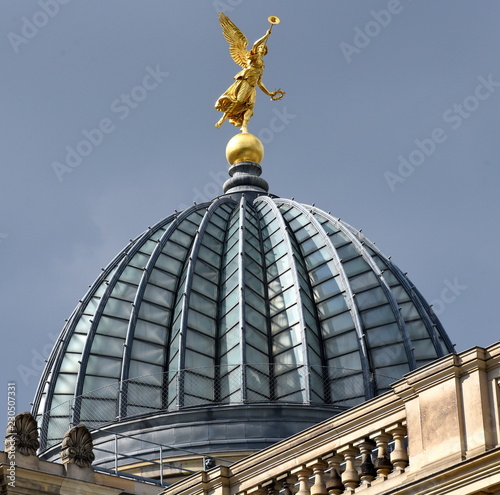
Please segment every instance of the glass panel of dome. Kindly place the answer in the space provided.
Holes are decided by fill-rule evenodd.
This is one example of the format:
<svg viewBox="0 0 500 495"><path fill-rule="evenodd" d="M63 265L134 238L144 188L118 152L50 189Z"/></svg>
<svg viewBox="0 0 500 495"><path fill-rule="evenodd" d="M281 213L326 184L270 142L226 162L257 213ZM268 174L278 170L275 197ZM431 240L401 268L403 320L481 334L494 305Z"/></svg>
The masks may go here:
<svg viewBox="0 0 500 495"><path fill-rule="evenodd" d="M144 319L160 325L166 325L170 318L171 311L163 307L155 305L144 300L143 300L140 306L139 313L140 317Z"/></svg>
<svg viewBox="0 0 500 495"><path fill-rule="evenodd" d="M389 304L373 309L363 311L361 314L361 318L365 327L368 328L379 326L389 323L392 323L395 319L394 314Z"/></svg>
<svg viewBox="0 0 500 495"><path fill-rule="evenodd" d="M106 377L119 377L121 370L121 359L108 357L104 357L103 355L97 355L91 354L88 359L85 381L91 375L101 376Z"/></svg>
<svg viewBox="0 0 500 495"><path fill-rule="evenodd" d="M116 338L105 335L100 334L96 334L93 340L91 350L92 354L97 354L110 356L117 357L121 357L123 354L123 350L124 338Z"/></svg>
<svg viewBox="0 0 500 495"><path fill-rule="evenodd" d="M308 223L302 228L294 233L294 235L297 241L300 242L306 239L313 237L317 232L316 228L310 224Z"/></svg>
<svg viewBox="0 0 500 495"><path fill-rule="evenodd" d="M214 360L213 357L210 357L203 354L198 353L191 349L187 349L185 353L185 367L189 369L194 369L199 368L208 367L212 368L214 364Z"/></svg>
<svg viewBox="0 0 500 495"><path fill-rule="evenodd" d="M380 283L377 276L375 275L373 271L369 271L353 277L349 279L350 286L352 291L356 293L361 290L365 290L369 289L373 287L379 287Z"/></svg>
<svg viewBox="0 0 500 495"><path fill-rule="evenodd" d="M146 255L146 259L149 259L149 257L153 251L154 251L158 244L156 240L154 240L148 239L145 243L141 245L139 252L140 252L142 256Z"/></svg>
<svg viewBox="0 0 500 495"><path fill-rule="evenodd" d="M218 292L218 286L210 282L196 274L194 274L192 284L192 286L196 288L198 292L211 299L216 299Z"/></svg>
<svg viewBox="0 0 500 495"><path fill-rule="evenodd" d="M388 381L392 382L397 380L405 374L410 371L408 364L400 364L392 366L382 367L376 370L375 377L377 382L380 381L384 385L386 385ZM391 378L389 381L387 378Z"/></svg>
<svg viewBox="0 0 500 495"><path fill-rule="evenodd" d="M292 365L303 364L303 348L301 344L295 347L287 350L274 356L274 362L281 365L283 364L288 365Z"/></svg>
<svg viewBox="0 0 500 495"><path fill-rule="evenodd" d="M318 314L321 318L325 318L345 311L348 309L346 303L345 298L343 294L339 294L317 304L317 310Z"/></svg>
<svg viewBox="0 0 500 495"><path fill-rule="evenodd" d="M384 304L388 302L387 297L385 293L381 287L376 287L367 291L355 293L355 299L358 309L362 311L366 309Z"/></svg>
<svg viewBox="0 0 500 495"><path fill-rule="evenodd" d="M253 258L249 256L245 256L244 261L244 265L246 270L255 274L258 274L259 277L262 277L262 268L260 264L260 262L256 262Z"/></svg>
<svg viewBox="0 0 500 495"><path fill-rule="evenodd" d="M301 250L304 256L305 255L306 255L313 251L325 246L325 242L324 241L318 233L311 238L306 239L301 245Z"/></svg>
<svg viewBox="0 0 500 495"><path fill-rule="evenodd" d="M222 315L230 311L232 308L238 304L239 300L239 289L235 288L227 297L222 300L220 304L221 311Z"/></svg>
<svg viewBox="0 0 500 495"><path fill-rule="evenodd" d="M417 321L405 322L408 333L412 341L416 340L429 338L429 332L422 320L415 320Z"/></svg>
<svg viewBox="0 0 500 495"><path fill-rule="evenodd" d="M219 280L219 271L211 265L197 258L195 266L195 272L201 276L205 279L215 284L217 284Z"/></svg>
<svg viewBox="0 0 500 495"><path fill-rule="evenodd" d="M176 287L178 281L177 277L171 274L157 268L154 268L152 271L148 281L150 283L171 291L174 291ZM180 263L176 266L180 267Z"/></svg>
<svg viewBox="0 0 500 495"><path fill-rule="evenodd" d="M351 313L348 311L340 314L322 321L320 325L321 325L322 336L326 339L336 334L339 334L349 330L353 330L355 328Z"/></svg>
<svg viewBox="0 0 500 495"><path fill-rule="evenodd" d="M107 422L115 420L117 414L115 401L82 398L82 401L80 417L80 421L85 423L90 426L94 425L98 426L100 422Z"/></svg>
<svg viewBox="0 0 500 495"><path fill-rule="evenodd" d="M161 391L156 387L147 386L133 383L128 383L127 390L127 399L129 404L146 405L153 408L160 409L162 405ZM130 415L131 413L130 409L126 412Z"/></svg>
<svg viewBox="0 0 500 495"><path fill-rule="evenodd" d="M129 377L133 378L136 377L141 377L141 382L149 383L152 385L161 385L163 377L163 366L158 366L154 364L137 360L131 359L129 365Z"/></svg>
<svg viewBox="0 0 500 495"><path fill-rule="evenodd" d="M194 329L209 335L215 336L216 330L215 320L205 315L194 310L190 310L188 313L188 326L190 329Z"/></svg>
<svg viewBox="0 0 500 495"><path fill-rule="evenodd" d="M213 236L208 232L206 231L202 239L202 245L208 248L217 253L220 252L221 248L221 241Z"/></svg>
<svg viewBox="0 0 500 495"><path fill-rule="evenodd" d="M419 319L420 315L417 310L413 302L406 302L400 304L400 311L402 316L405 320L412 320Z"/></svg>
<svg viewBox="0 0 500 495"><path fill-rule="evenodd" d="M290 348L295 346L301 342L301 336L299 331L297 327L292 327L294 328L289 328L273 336L272 343L272 349L273 355L278 354Z"/></svg>
<svg viewBox="0 0 500 495"><path fill-rule="evenodd" d="M359 345L358 338L355 332L347 332L329 339L324 342L325 348L328 356L336 356L349 353L358 350Z"/></svg>
<svg viewBox="0 0 500 495"><path fill-rule="evenodd" d="M245 292L245 302L250 305L254 308L259 308L258 311L265 311L266 309L266 304L264 298L260 296L250 289L246 288L248 289Z"/></svg>
<svg viewBox="0 0 500 495"><path fill-rule="evenodd" d="M234 272L238 269L238 256L235 256L228 262L225 261L225 265L223 269L223 276L226 277Z"/></svg>
<svg viewBox="0 0 500 495"><path fill-rule="evenodd" d="M261 350L266 356L268 355L268 341L267 334L264 334L257 329L253 328L249 325L247 325L246 330L244 336L246 342L252 345L256 348ZM266 362L270 359L267 356Z"/></svg>
<svg viewBox="0 0 500 495"><path fill-rule="evenodd" d="M140 360L157 364L163 363L164 359L164 353L165 351L163 347L138 340L135 338L132 345L131 356L133 359Z"/></svg>
<svg viewBox="0 0 500 495"><path fill-rule="evenodd" d="M132 258L129 263L130 266L133 266L137 268L142 269L146 266L150 256L146 256L146 255L139 252L137 252Z"/></svg>
<svg viewBox="0 0 500 495"><path fill-rule="evenodd" d="M67 350L62 361L59 369L59 373L63 373L67 372L76 374L78 371L80 366L78 361L81 360L81 352L77 353L72 353Z"/></svg>
<svg viewBox="0 0 500 495"><path fill-rule="evenodd" d="M221 331L232 328L237 324L239 323L239 306L235 306L232 310L228 312L222 317L220 327L221 327Z"/></svg>
<svg viewBox="0 0 500 495"><path fill-rule="evenodd" d="M224 354L230 350L235 346L240 343L241 339L241 331L238 325L233 327L220 336L218 343L220 347L220 353Z"/></svg>
<svg viewBox="0 0 500 495"><path fill-rule="evenodd" d="M397 364L401 364L407 362L407 357L405 349L403 343L396 343L394 344L386 345L382 347L374 348L370 348L371 359L374 367L378 368L382 367L386 367L390 365Z"/></svg>
<svg viewBox="0 0 500 495"><path fill-rule="evenodd" d="M424 340L418 340L416 341L412 340L413 351L416 360L418 361L436 359L438 355L431 340L429 338Z"/></svg>
<svg viewBox="0 0 500 495"><path fill-rule="evenodd" d="M89 321L93 318L93 314L83 314L76 325L75 329L75 333L79 333L85 335L87 334L89 329L91 325L91 321Z"/></svg>
<svg viewBox="0 0 500 495"><path fill-rule="evenodd" d="M73 394L75 390L75 375L71 373L72 374L62 373L60 372L57 377L56 384L54 388L54 394ZM79 365L78 364L75 359L73 364ZM69 357L70 361L73 357ZM72 356L77 357L76 354Z"/></svg>
<svg viewBox="0 0 500 495"><path fill-rule="evenodd" d="M308 270L311 270L322 263L323 263L332 259L332 257L328 249L325 247L317 251L316 251L305 257L305 260Z"/></svg>
<svg viewBox="0 0 500 495"><path fill-rule="evenodd" d="M269 360L268 356L265 354L256 349L250 345L246 345L245 350L246 362L250 364L257 364L264 363Z"/></svg>
<svg viewBox="0 0 500 495"><path fill-rule="evenodd" d="M239 283L239 272L237 271L232 273L230 277L224 280L221 288L221 298L223 298L235 288Z"/></svg>
<svg viewBox="0 0 500 495"><path fill-rule="evenodd" d="M246 304L245 311L245 317L246 321L258 328L266 329L267 325L266 318L259 312L254 309L250 306Z"/></svg>
<svg viewBox="0 0 500 495"><path fill-rule="evenodd" d="M248 270L245 274L245 279L246 285L252 289L257 293L264 297L264 287L262 281L250 272Z"/></svg>
<svg viewBox="0 0 500 495"><path fill-rule="evenodd" d="M210 223L211 223L217 226L220 230L225 231L226 227L226 220L221 217L216 213L218 212L214 212L211 216L210 219Z"/></svg>
<svg viewBox="0 0 500 495"><path fill-rule="evenodd" d="M268 291L270 299L276 294L286 290L293 285L294 282L292 272L289 268L287 271L283 273L273 280L269 282L268 287Z"/></svg>
<svg viewBox="0 0 500 495"><path fill-rule="evenodd" d="M173 293L169 291L163 289L155 285L151 284L147 284L143 297L144 301L147 301L158 305L163 306L168 308L172 306L173 300ZM148 316L143 316L148 320Z"/></svg>
<svg viewBox="0 0 500 495"><path fill-rule="evenodd" d="M221 354L220 361L221 365L231 365L240 361L240 353L241 351L239 346L235 346L226 353L222 355Z"/></svg>
<svg viewBox="0 0 500 495"><path fill-rule="evenodd" d="M344 234L341 232L337 230L335 233L330 236L330 240L334 246L337 249L346 244L347 244L351 243L350 239Z"/></svg>
<svg viewBox="0 0 500 495"><path fill-rule="evenodd" d="M327 279L332 278L332 275L336 275L337 271L333 262L334 261L330 261L310 271L309 274L311 281L311 283L316 284L322 282Z"/></svg>
<svg viewBox="0 0 500 495"><path fill-rule="evenodd" d="M131 302L134 300L137 290L137 286L129 284L124 282L118 281L115 285L113 289L113 296L122 299L127 300Z"/></svg>
<svg viewBox="0 0 500 495"><path fill-rule="evenodd" d="M215 340L202 332L198 332L190 328L186 335L186 344L187 348L208 356L213 357L215 356Z"/></svg>
<svg viewBox="0 0 500 495"><path fill-rule="evenodd" d="M208 234L218 242L220 242L224 240L225 236L225 231L224 231L212 223L209 223L205 229L205 233Z"/></svg>
<svg viewBox="0 0 500 495"><path fill-rule="evenodd" d="M194 235L197 230L202 217L198 212L197 212L182 221L178 228L179 229L186 233L191 237Z"/></svg>
<svg viewBox="0 0 500 495"><path fill-rule="evenodd" d="M99 376L86 375L83 387L83 394L88 394L91 392L98 390L99 392L99 397L105 398L112 399L116 398L118 393L118 385L119 383L116 378L111 378L107 377Z"/></svg>
<svg viewBox="0 0 500 495"><path fill-rule="evenodd" d="M332 402L334 402L355 396L364 397L365 393L363 379L362 375L357 374L339 378L331 382L330 387L330 394Z"/></svg>
<svg viewBox="0 0 500 495"><path fill-rule="evenodd" d="M350 243L345 245L338 248L337 249L338 254L340 258L344 261L354 258L360 255L359 254L359 253L355 248L352 243Z"/></svg>
<svg viewBox="0 0 500 495"><path fill-rule="evenodd" d="M90 315L94 315L96 311L101 299L97 297L92 297L88 303L85 309L85 313Z"/></svg>
<svg viewBox="0 0 500 495"><path fill-rule="evenodd" d="M217 314L217 307L216 303L212 300L201 295L193 290L192 291L190 297L189 303L189 307L209 316L215 318Z"/></svg>
<svg viewBox="0 0 500 495"><path fill-rule="evenodd" d="M369 265L363 259L361 256L350 260L342 264L343 267L346 274L349 278L360 273L370 270Z"/></svg>
<svg viewBox="0 0 500 495"><path fill-rule="evenodd" d="M143 274L143 270L140 270L131 266L127 266L122 273L120 277L121 282L122 281L126 281L136 285L138 285L140 281Z"/></svg>
<svg viewBox="0 0 500 495"><path fill-rule="evenodd" d="M164 326L157 325L151 322L146 321L139 318L136 321L134 337L143 339L149 341L153 343L161 344L165 343L166 329Z"/></svg>
<svg viewBox="0 0 500 495"><path fill-rule="evenodd" d="M205 246L201 245L198 252L198 260L202 259L202 260L211 265L219 269L220 262L221 258L219 254L209 249Z"/></svg>
<svg viewBox="0 0 500 495"><path fill-rule="evenodd" d="M395 286L391 288L391 291L394 296L398 302L399 303L400 303L411 300L406 290L400 285L395 285Z"/></svg>
<svg viewBox="0 0 500 495"><path fill-rule="evenodd" d="M176 228L178 229L175 229L170 237L171 240L185 247L189 247L191 243L192 239L192 237L183 232L180 228Z"/></svg>
<svg viewBox="0 0 500 495"><path fill-rule="evenodd" d="M341 289L339 285L339 277L337 276L313 287L313 293L316 301L318 301L324 298L340 293Z"/></svg>
<svg viewBox="0 0 500 495"><path fill-rule="evenodd" d="M389 324L374 328L367 329L365 334L368 341L370 347L374 347L381 346L393 343L402 341L402 336L398 324L394 322Z"/></svg>
<svg viewBox="0 0 500 495"><path fill-rule="evenodd" d="M86 341L86 336L81 334L75 333L73 333L67 347L66 352L75 353L73 352L80 353L83 349L84 345Z"/></svg>
<svg viewBox="0 0 500 495"><path fill-rule="evenodd" d="M391 271L386 269L383 274L383 276L386 281L390 287L392 287L400 284L396 277L394 275Z"/></svg>
<svg viewBox="0 0 500 495"><path fill-rule="evenodd" d="M278 314L272 318L271 327L273 335L281 330L294 325L299 321L297 304L293 306Z"/></svg>
<svg viewBox="0 0 500 495"><path fill-rule="evenodd" d="M183 246L169 239L166 244L162 251L163 256L172 257L178 260L182 261L186 256L188 250ZM163 265L158 265L158 262L154 265L163 268ZM169 263L166 260L165 263ZM161 259L161 254L160 257Z"/></svg>
<svg viewBox="0 0 500 495"><path fill-rule="evenodd" d="M362 369L360 355L358 351L356 351L349 354L346 354L339 356L334 357L328 360L328 366L341 370L345 372L350 371L356 371Z"/></svg>
<svg viewBox="0 0 500 495"><path fill-rule="evenodd" d="M103 313L107 315L114 316L118 318L129 319L132 307L131 302L127 301L120 300L113 297L110 297L106 303Z"/></svg>

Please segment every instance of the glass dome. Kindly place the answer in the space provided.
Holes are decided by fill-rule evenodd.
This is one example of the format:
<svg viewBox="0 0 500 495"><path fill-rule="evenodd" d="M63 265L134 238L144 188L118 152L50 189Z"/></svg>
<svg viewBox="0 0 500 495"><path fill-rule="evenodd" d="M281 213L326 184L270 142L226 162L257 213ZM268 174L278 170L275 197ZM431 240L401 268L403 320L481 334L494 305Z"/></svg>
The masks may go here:
<svg viewBox="0 0 500 495"><path fill-rule="evenodd" d="M236 187L210 202L194 205L159 222L129 243L102 272L68 320L49 359L35 398L34 410L42 430L42 448L49 452L70 426L83 422L93 428L146 432L149 427L156 442L203 451L261 448L387 390L390 383L410 371L454 350L435 314L406 276L364 236L348 224L315 207L260 192L253 186L242 192L241 180ZM227 429L201 433L200 426L219 420ZM173 423L189 429L189 436L172 431ZM227 421L240 425L229 431ZM250 433L257 427L260 436Z"/></svg>

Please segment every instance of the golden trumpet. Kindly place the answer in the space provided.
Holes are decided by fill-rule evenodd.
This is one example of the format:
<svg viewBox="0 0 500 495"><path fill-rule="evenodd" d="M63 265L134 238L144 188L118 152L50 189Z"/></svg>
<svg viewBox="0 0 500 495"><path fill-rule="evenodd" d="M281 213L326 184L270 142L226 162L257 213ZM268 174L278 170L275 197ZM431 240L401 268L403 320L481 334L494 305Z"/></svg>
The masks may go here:
<svg viewBox="0 0 500 495"><path fill-rule="evenodd" d="M276 16L272 15L268 17L268 22L270 22L272 24L279 24L280 22L280 18Z"/></svg>

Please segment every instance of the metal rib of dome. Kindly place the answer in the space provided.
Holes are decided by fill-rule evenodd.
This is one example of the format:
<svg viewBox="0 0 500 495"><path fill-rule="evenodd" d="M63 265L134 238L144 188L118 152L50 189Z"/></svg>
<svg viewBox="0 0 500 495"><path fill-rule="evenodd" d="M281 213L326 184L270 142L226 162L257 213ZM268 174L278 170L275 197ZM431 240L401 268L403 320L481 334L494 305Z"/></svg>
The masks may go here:
<svg viewBox="0 0 500 495"><path fill-rule="evenodd" d="M452 346L438 319L404 274L369 241L349 225L314 207L267 195L225 195L166 218L132 241L104 270L71 315L49 359L36 396L34 408L42 424L42 439L46 448L59 441L67 427L81 422L98 427L137 417L149 417L213 405L286 404L317 407L323 419L341 409L350 407L386 390L390 381L417 367L452 351Z"/></svg>

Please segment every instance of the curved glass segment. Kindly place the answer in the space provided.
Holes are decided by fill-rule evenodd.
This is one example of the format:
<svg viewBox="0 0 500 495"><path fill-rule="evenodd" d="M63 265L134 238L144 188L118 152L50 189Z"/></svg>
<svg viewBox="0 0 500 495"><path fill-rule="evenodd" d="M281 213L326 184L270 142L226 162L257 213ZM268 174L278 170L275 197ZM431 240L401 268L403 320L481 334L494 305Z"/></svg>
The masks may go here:
<svg viewBox="0 0 500 495"><path fill-rule="evenodd" d="M387 390L390 383L409 371L454 350L435 314L405 275L367 239L349 225L316 208L265 195L250 200L241 195L227 195L166 218L136 238L104 270L71 315L49 359L36 394L34 411L42 421L42 441L45 446L58 442L68 426L82 422L97 427L128 418L220 404L229 405L268 403L348 408Z"/></svg>

